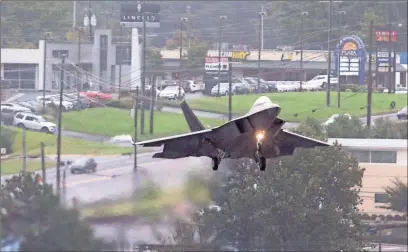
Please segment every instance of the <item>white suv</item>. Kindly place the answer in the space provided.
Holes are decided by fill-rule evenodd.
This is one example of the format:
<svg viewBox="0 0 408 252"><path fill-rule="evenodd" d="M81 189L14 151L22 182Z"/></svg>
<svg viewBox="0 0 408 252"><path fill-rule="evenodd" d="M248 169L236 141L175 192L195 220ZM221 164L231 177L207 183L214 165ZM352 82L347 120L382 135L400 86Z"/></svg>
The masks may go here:
<svg viewBox="0 0 408 252"><path fill-rule="evenodd" d="M319 75L317 76L316 76L312 79L308 81L302 85L302 89L309 90L319 90L323 88L327 88L327 86L328 80L327 75ZM338 78L333 76L330 76L330 84L333 85L337 85L338 83Z"/></svg>
<svg viewBox="0 0 408 252"><path fill-rule="evenodd" d="M32 111L28 108L21 106L17 104L11 103L1 103L0 108L0 109L7 108L16 112L19 111L30 112Z"/></svg>
<svg viewBox="0 0 408 252"><path fill-rule="evenodd" d="M44 133L55 133L56 129L56 125L54 123L46 121L42 116L40 116L30 113L25 113L21 112L16 114L13 121L13 125L18 127L20 128L24 128L36 131L40 131Z"/></svg>

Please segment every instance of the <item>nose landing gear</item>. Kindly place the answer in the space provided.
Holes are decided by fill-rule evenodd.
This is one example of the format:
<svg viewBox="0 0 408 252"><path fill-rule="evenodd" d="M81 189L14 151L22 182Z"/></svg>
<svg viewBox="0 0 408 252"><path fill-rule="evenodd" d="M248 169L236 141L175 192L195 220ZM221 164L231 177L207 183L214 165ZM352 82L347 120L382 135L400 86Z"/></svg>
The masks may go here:
<svg viewBox="0 0 408 252"><path fill-rule="evenodd" d="M256 163L257 163L260 170L263 171L266 169L266 159L262 154L262 143L259 138L257 142L257 149L255 153L255 158L254 158Z"/></svg>

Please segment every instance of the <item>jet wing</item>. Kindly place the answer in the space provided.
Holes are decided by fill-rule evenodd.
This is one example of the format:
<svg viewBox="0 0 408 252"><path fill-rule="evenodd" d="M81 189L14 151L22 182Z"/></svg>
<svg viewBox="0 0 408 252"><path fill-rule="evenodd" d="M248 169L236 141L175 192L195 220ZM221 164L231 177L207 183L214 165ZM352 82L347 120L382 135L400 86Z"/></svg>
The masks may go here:
<svg viewBox="0 0 408 252"><path fill-rule="evenodd" d="M277 135L276 138L277 144L280 150L280 155L292 155L295 149L298 148L312 148L322 146L329 146L331 145L323 141L318 140L304 136L285 130L281 130Z"/></svg>
<svg viewBox="0 0 408 252"><path fill-rule="evenodd" d="M172 142L178 142L185 141L186 143L190 140L199 136L201 136L212 131L212 129L205 129L207 130L202 130L173 136L160 138L135 143L136 145L140 145L144 147L159 147L163 145L164 144Z"/></svg>

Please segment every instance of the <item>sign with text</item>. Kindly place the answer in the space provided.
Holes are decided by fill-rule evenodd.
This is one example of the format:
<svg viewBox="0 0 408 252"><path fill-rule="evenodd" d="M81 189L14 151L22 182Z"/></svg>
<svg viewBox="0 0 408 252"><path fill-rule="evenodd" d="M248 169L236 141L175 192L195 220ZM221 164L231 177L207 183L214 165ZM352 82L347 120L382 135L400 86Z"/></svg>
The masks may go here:
<svg viewBox="0 0 408 252"><path fill-rule="evenodd" d="M221 51L221 57L223 57L227 58L231 61L241 61L246 60L246 59L249 54L249 52L241 51ZM214 50L210 51L208 51L207 54L208 57L218 57L218 51Z"/></svg>
<svg viewBox="0 0 408 252"><path fill-rule="evenodd" d="M374 40L377 42L389 42L389 31L385 30L378 30L374 32ZM395 43L396 41L397 43L397 31L391 31L391 42Z"/></svg>
<svg viewBox="0 0 408 252"><path fill-rule="evenodd" d="M218 57L206 57L205 60L205 71L218 71L218 70L220 66L220 71L229 71L229 62L228 58L222 57L220 58L221 60L221 66L219 63L219 59Z"/></svg>
<svg viewBox="0 0 408 252"><path fill-rule="evenodd" d="M390 63L391 61L391 71L393 71L394 63L394 53L395 52L391 51L391 59L390 57L388 48L378 48L376 58L376 64L378 72L386 72L390 71L388 69L390 66L389 62Z"/></svg>
<svg viewBox="0 0 408 252"><path fill-rule="evenodd" d="M125 27L134 28L143 28L143 19L145 19L147 28L160 28L160 5L158 4L145 3L141 4L140 2L136 4L122 4L120 12L120 21Z"/></svg>
<svg viewBox="0 0 408 252"><path fill-rule="evenodd" d="M365 46L362 40L358 37L354 35L346 36L341 39L337 45L337 48L335 54L335 59L336 69L339 76L358 76L360 84L362 85L364 84L364 80L366 56Z"/></svg>

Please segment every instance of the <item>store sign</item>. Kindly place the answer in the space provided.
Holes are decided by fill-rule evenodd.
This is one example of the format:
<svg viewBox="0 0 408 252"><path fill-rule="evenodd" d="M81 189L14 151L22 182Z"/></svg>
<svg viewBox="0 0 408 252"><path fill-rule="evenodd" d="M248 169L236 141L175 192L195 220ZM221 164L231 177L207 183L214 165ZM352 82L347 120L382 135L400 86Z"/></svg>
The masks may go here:
<svg viewBox="0 0 408 252"><path fill-rule="evenodd" d="M133 28L143 28L143 19L146 19L146 28L160 28L160 4L143 3L145 4L138 3L136 4L122 4L120 12L120 23L126 27Z"/></svg>
<svg viewBox="0 0 408 252"><path fill-rule="evenodd" d="M229 62L228 58L222 57L221 58L221 66L219 63L219 58L217 57L206 57L205 62L205 71L218 71L220 68L220 71L229 71Z"/></svg>
<svg viewBox="0 0 408 252"><path fill-rule="evenodd" d="M376 59L377 57L376 64L378 73L379 72L387 72L389 71L390 63L391 61L391 71L393 71L394 63L394 52L391 52L391 59L390 57L388 48L378 48L377 55Z"/></svg>
<svg viewBox="0 0 408 252"><path fill-rule="evenodd" d="M336 69L339 76L359 76L360 84L363 85L364 83L365 65L366 59L366 53L364 44L360 38L356 36L352 35L353 36L346 36L341 39L337 45L335 56L336 60Z"/></svg>
<svg viewBox="0 0 408 252"><path fill-rule="evenodd" d="M221 57L223 57L227 58L232 61L241 61L246 60L247 56L251 53L248 52L242 51L221 51ZM207 54L208 57L218 57L218 51L214 50L212 51L208 51Z"/></svg>
<svg viewBox="0 0 408 252"><path fill-rule="evenodd" d="M389 31L385 30L378 30L374 32L374 40L377 42L389 42ZM391 31L391 42L397 42L397 31Z"/></svg>

